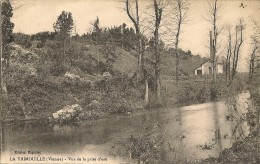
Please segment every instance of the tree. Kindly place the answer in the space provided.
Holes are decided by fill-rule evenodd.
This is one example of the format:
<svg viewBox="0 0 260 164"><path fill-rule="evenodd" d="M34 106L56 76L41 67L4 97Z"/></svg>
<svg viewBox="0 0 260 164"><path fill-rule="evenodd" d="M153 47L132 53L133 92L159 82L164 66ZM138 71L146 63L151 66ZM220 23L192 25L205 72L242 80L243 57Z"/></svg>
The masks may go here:
<svg viewBox="0 0 260 164"><path fill-rule="evenodd" d="M233 51L233 61L232 72L231 76L232 80L233 80L236 74L237 68L240 52L241 47L244 41L243 34L243 33L245 29L244 21L241 17L239 20L239 24L236 26L235 31L235 45Z"/></svg>
<svg viewBox="0 0 260 164"><path fill-rule="evenodd" d="M145 47L145 43L143 39L142 40L142 36L140 28L141 28L140 25L139 6L139 1L137 0L134 1L135 6L134 10L133 8L131 8L130 0L126 0L125 2L126 6L126 11L129 18L132 22L134 25L137 38L137 51L138 61L137 78L137 82L138 80L139 73L142 74L145 81L145 95L144 97L146 105L148 105L149 101L149 90L148 81L147 72L144 66L144 59ZM135 12L135 14L133 14L133 9Z"/></svg>
<svg viewBox="0 0 260 164"><path fill-rule="evenodd" d="M11 4L8 2L3 2L1 7L2 7L1 13L2 19L1 17L2 33L2 47L3 57L6 61L7 67L9 66L9 49L8 45L13 41L13 37L12 34L14 26L14 23L11 22L11 19L13 15L13 10Z"/></svg>
<svg viewBox="0 0 260 164"><path fill-rule="evenodd" d="M165 6L165 2L163 1L158 0L154 0L153 2L154 16L155 17L154 22L154 50L155 62L154 66L156 85L156 94L157 100L160 105L161 101L161 86L160 71L161 53L159 47L159 40L160 42L159 33L162 18L163 10Z"/></svg>
<svg viewBox="0 0 260 164"><path fill-rule="evenodd" d="M228 46L227 50L226 61L225 66L226 64L226 70L225 68L226 74L225 72L226 76L226 82L228 83L230 80L231 62L232 50L232 38L231 31L231 27L229 27L228 30Z"/></svg>
<svg viewBox="0 0 260 164"><path fill-rule="evenodd" d="M251 39L252 51L250 56L249 73L249 81L251 82L254 77L256 64L255 65L257 57L257 52L259 55L260 39L260 26L257 21L255 21L253 20L255 32L252 34Z"/></svg>
<svg viewBox="0 0 260 164"><path fill-rule="evenodd" d="M93 24L93 32L100 33L101 31L100 27L99 26L99 19L97 16L97 18Z"/></svg>
<svg viewBox="0 0 260 164"><path fill-rule="evenodd" d="M252 43L251 43L253 46L251 55L250 59L249 74L249 81L252 81L254 75L255 69L255 64L256 54L259 47L259 40L257 40L257 36L252 36Z"/></svg>
<svg viewBox="0 0 260 164"><path fill-rule="evenodd" d="M137 54L139 58L138 61L138 67L141 67L143 64L143 55L141 53L142 42L141 39L140 22L139 11L139 5L138 0L135 0L135 15L130 13L133 13L130 2L130 0L127 0L125 1L126 5L126 11L129 18L132 22L134 25L136 34L138 39L137 44Z"/></svg>
<svg viewBox="0 0 260 164"><path fill-rule="evenodd" d="M65 53L66 42L67 40L70 36L71 32L73 28L73 21L72 14L69 12L62 11L61 15L58 16L57 20L54 24L53 26L55 31L58 35L57 35L59 40L62 42L63 46L63 57L59 57L57 58L62 59L64 60L66 54ZM60 62L62 61L60 60L56 60ZM59 45L58 47L60 47Z"/></svg>
<svg viewBox="0 0 260 164"><path fill-rule="evenodd" d="M93 40L97 42L100 42L101 29L99 24L100 24L99 18L97 16L97 18L92 25L93 27L91 35Z"/></svg>
<svg viewBox="0 0 260 164"><path fill-rule="evenodd" d="M211 0L207 2L209 7L207 12L207 14L209 16L204 18L212 25L211 30L213 33L213 35L210 33L212 39L210 41L210 57L212 64L213 81L214 83L216 82L217 64L217 59L220 54L219 55L220 44L218 38L224 28L224 26L221 26L219 22L220 18L220 14L222 9L222 4L218 2L220 1L218 0Z"/></svg>
<svg viewBox="0 0 260 164"><path fill-rule="evenodd" d="M55 31L56 32L62 36L62 39L64 39L64 37L68 37L70 34L73 28L73 18L71 13L69 12L62 11L61 15L58 16L57 20L54 24L53 26Z"/></svg>
<svg viewBox="0 0 260 164"><path fill-rule="evenodd" d="M175 27L174 31L175 41L175 46L176 64L176 81L178 84L178 75L179 57L179 52L178 50L179 46L180 36L182 28L182 25L186 23L188 14L189 7L190 5L187 0L175 0L173 3L174 8L173 9L173 23Z"/></svg>

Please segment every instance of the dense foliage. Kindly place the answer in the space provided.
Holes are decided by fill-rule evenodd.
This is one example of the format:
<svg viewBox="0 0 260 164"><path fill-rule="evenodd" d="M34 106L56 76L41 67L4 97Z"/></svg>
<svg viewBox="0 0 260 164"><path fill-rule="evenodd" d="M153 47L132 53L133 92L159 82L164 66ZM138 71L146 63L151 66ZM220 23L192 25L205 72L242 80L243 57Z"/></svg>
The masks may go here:
<svg viewBox="0 0 260 164"><path fill-rule="evenodd" d="M4 2L2 3L1 18L2 33L2 37L3 55L3 59L4 57L7 61L8 66L9 64L9 48L8 44L13 41L13 39L12 32L14 27L14 23L11 22L11 19L13 15L13 10L11 4L6 2Z"/></svg>
<svg viewBox="0 0 260 164"><path fill-rule="evenodd" d="M55 31L56 32L60 34L60 35L64 37L70 35L71 31L73 28L73 18L71 13L69 12L62 11L62 13L58 16L57 20L54 24L53 26Z"/></svg>

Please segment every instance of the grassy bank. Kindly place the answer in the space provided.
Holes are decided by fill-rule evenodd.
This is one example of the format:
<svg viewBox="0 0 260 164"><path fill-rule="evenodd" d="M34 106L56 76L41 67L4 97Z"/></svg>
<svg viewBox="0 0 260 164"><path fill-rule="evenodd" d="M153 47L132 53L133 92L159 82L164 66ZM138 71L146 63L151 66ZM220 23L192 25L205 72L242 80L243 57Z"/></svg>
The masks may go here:
<svg viewBox="0 0 260 164"><path fill-rule="evenodd" d="M4 105L3 115L5 120L17 120L40 119L51 117L53 114L67 105L78 104L82 107L85 115L83 119L93 119L105 117L112 114L128 114L141 109L147 109L144 104L143 97L143 90L142 85L138 86L126 76L114 76L109 79L100 75L96 76L92 76L81 73L82 79L87 79L89 80L77 81L67 81L65 77L61 76L46 75L25 77L11 83L7 86L9 93ZM210 77L194 77L194 79L179 81L177 85L174 80L164 79L162 80L163 92L163 107L172 107L198 103L203 103L209 101L214 101L223 99L227 96L227 92L234 93L227 89L223 80L213 85L211 81ZM245 84L240 83L233 86L236 93L246 88ZM154 109L153 99L156 99L152 95L152 89L150 89L151 96L150 99L151 103L148 109Z"/></svg>

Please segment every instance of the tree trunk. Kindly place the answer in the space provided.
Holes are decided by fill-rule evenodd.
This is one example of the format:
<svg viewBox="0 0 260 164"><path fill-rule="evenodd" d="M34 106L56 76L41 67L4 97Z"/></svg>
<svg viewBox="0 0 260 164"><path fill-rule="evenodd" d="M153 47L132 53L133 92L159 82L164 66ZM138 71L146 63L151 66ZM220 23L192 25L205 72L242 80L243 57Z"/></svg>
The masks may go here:
<svg viewBox="0 0 260 164"><path fill-rule="evenodd" d="M176 50L176 71L175 69L176 77L176 81L178 85L179 78L178 74L179 70L178 72L179 64L179 57L178 50Z"/></svg>
<svg viewBox="0 0 260 164"><path fill-rule="evenodd" d="M129 0L127 0L125 1L126 5L126 11L128 16L133 23L134 25L137 37L137 47L138 65L136 75L136 83L138 84L141 78L142 77L145 81L145 93L144 100L147 105L149 104L149 98L148 94L149 90L148 84L147 73L144 66L144 57L145 47L145 43L142 42L142 38L140 30L139 17L139 7L138 0L135 0L135 11L136 9L135 16L134 16L131 14Z"/></svg>
<svg viewBox="0 0 260 164"><path fill-rule="evenodd" d="M258 48L257 46L253 51L251 55L250 63L249 74L249 81L251 82L253 78L254 73L255 69L254 71L255 65L255 52Z"/></svg>
<svg viewBox="0 0 260 164"><path fill-rule="evenodd" d="M2 98L3 96L2 93L3 95L2 90L2 74L3 76L2 69L2 64L3 48L3 43L2 28L2 24L0 26L0 107L1 119L0 117L1 121L3 118L2 103ZM2 12L2 0L0 3L1 3L0 6L0 12L1 14ZM2 22L2 13L1 15L0 17L1 21ZM2 125L1 123L1 125L2 128ZM1 122L2 123L2 120ZM2 149L2 146L1 147ZM3 130L1 129L3 128L0 129Z"/></svg>
<svg viewBox="0 0 260 164"><path fill-rule="evenodd" d="M158 5L157 0L154 0L154 4L155 18L155 28L154 32L155 46L155 65L154 67L155 71L156 89L156 96L158 104L161 104L162 101L161 96L161 88L160 71L160 60L159 43L159 30L162 16L162 12L163 10Z"/></svg>
<svg viewBox="0 0 260 164"><path fill-rule="evenodd" d="M236 51L237 53L236 49L237 51L238 37L238 29L236 26L236 34L235 45L233 53L233 63L231 76L231 80L233 80L235 75L236 69L237 56Z"/></svg>
<svg viewBox="0 0 260 164"><path fill-rule="evenodd" d="M144 74L145 80L145 97L144 95L145 102L145 106L148 106L149 104L149 85L148 80L147 73L145 70L145 76Z"/></svg>
<svg viewBox="0 0 260 164"><path fill-rule="evenodd" d="M243 33L244 27L242 23L242 20L240 20L240 24L241 25L237 26L236 31L236 45L234 51L233 65L232 72L232 80L233 80L236 74L237 64L238 66L238 61L240 53L240 49L244 41L243 38ZM238 34L239 30L240 30L240 40L238 46L237 44L238 36L237 38Z"/></svg>
<svg viewBox="0 0 260 164"><path fill-rule="evenodd" d="M155 31L154 36L155 34L155 66L154 70L155 68L155 72L156 88L156 94L157 100L160 105L161 101L161 89L160 74L160 60L159 47L159 43L158 28Z"/></svg>
<svg viewBox="0 0 260 164"><path fill-rule="evenodd" d="M142 53L141 63L141 67L143 74L144 79L145 83L144 81L145 87L145 93L144 98L146 108L149 104L149 89L148 74L144 64L144 59L143 59L145 51L145 44L144 39L141 43L142 50L141 55Z"/></svg>

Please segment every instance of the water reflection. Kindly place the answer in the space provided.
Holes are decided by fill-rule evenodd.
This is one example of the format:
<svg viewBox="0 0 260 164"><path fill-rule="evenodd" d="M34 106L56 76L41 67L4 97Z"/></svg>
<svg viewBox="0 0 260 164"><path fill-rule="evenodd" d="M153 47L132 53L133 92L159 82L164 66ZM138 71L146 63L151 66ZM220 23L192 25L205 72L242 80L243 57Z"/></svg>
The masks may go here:
<svg viewBox="0 0 260 164"><path fill-rule="evenodd" d="M124 116L120 115L116 117L92 121L88 121L68 126L50 125L45 122L39 122L35 123L23 122L19 124L4 125L3 129L4 134L4 138L3 150L6 157L13 155L13 151L18 149L27 150L40 150L44 153L77 155L102 155L111 159L110 164L116 161L115 157L111 154L117 154L116 148L120 142L124 141L132 135L137 136L156 136L165 140L163 150L164 159L172 161L185 160L193 160L205 158L212 156L216 157L221 150L231 147L232 143L239 138L247 136L249 132L249 127L245 121L238 121L235 119L227 119L231 111L230 106L234 109L234 105L228 105L223 102L214 102L210 103L200 104L171 109L160 109L152 111L144 111L138 112L129 116ZM231 100L235 102L240 102L244 100L249 100L246 98L242 99ZM237 104L236 108L241 107L240 112L245 106Z"/></svg>

